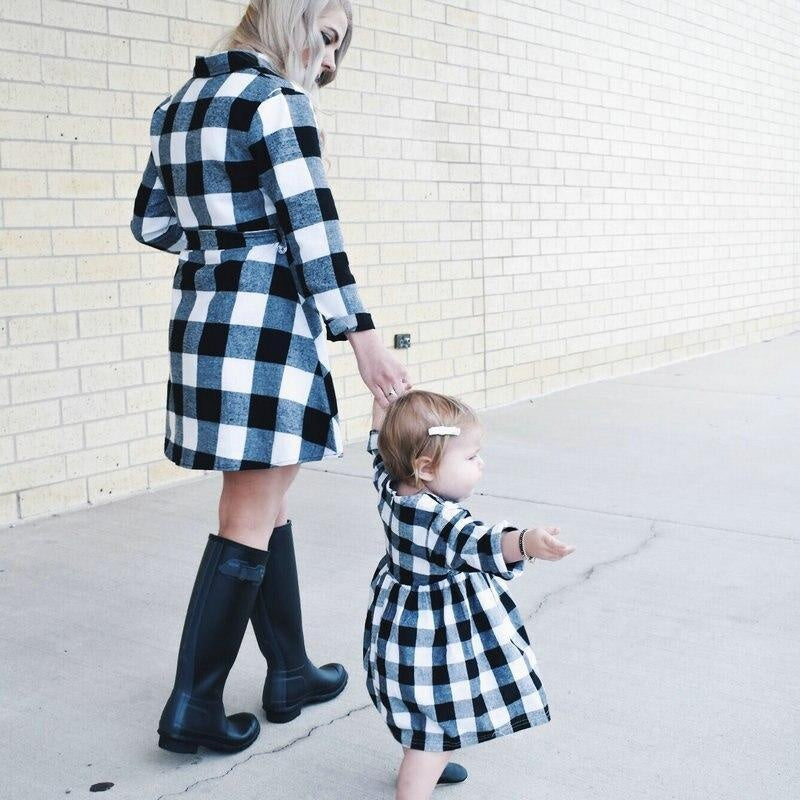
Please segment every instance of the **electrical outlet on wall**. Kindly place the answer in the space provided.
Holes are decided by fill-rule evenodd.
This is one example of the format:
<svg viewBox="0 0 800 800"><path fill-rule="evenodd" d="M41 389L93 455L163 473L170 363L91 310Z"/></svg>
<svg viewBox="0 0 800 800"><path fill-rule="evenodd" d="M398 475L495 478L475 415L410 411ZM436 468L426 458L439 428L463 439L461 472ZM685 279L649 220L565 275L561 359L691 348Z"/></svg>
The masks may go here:
<svg viewBox="0 0 800 800"><path fill-rule="evenodd" d="M411 347L411 333L404 333L402 334L396 334L394 337L394 345L395 349L407 349Z"/></svg>

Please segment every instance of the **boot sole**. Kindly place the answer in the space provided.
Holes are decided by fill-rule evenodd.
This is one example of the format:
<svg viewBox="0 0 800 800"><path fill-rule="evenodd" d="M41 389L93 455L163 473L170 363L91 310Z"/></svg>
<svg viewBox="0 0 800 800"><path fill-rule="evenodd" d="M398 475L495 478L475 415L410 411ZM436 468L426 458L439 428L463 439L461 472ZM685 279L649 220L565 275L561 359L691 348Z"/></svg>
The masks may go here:
<svg viewBox="0 0 800 800"><path fill-rule="evenodd" d="M178 753L196 753L200 746L218 752L233 753L242 751L252 745L260 733L260 726L253 738L242 744L232 745L212 739L200 737L188 739L178 738L164 734L159 735L158 747L168 751Z"/></svg>
<svg viewBox="0 0 800 800"><path fill-rule="evenodd" d="M318 695L304 700L284 710L278 711L269 709L267 706L263 706L266 713L266 717L269 722L281 724L289 722L297 718L305 706L326 702L331 700L338 696L344 689L348 683L349 675L345 674L345 679L340 687L324 695Z"/></svg>

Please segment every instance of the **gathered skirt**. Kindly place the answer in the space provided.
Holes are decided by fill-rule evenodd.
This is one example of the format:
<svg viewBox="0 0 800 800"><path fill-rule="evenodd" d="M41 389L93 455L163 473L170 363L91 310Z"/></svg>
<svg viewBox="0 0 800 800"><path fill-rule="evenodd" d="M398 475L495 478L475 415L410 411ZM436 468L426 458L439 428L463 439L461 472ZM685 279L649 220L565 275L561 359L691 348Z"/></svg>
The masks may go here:
<svg viewBox="0 0 800 800"><path fill-rule="evenodd" d="M412 585L401 583L387 570L385 557L377 567L371 585L371 601L364 626L363 659L368 693L396 740L407 748L431 751L449 751L492 739L548 722L550 717L546 694L535 669L537 661L515 603L496 577L482 572L457 571L432 584Z"/></svg>

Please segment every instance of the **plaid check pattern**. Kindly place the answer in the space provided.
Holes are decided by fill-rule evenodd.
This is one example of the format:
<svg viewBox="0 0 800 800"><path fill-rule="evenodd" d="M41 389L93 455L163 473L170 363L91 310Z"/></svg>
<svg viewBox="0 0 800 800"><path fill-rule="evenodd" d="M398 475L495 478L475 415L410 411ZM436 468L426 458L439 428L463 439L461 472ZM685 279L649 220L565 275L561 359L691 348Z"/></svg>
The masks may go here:
<svg viewBox="0 0 800 800"><path fill-rule="evenodd" d="M167 387L165 455L179 465L195 469L244 470L342 456L342 440L325 339L342 340L347 332L374 328L371 316L364 310L343 244L342 231L321 158L316 119L307 93L275 72L262 55L246 51L231 51L197 59L192 79L155 109L151 124L151 151L134 205L131 229L137 241L178 255L169 328L170 371Z"/></svg>
<svg viewBox="0 0 800 800"><path fill-rule="evenodd" d="M508 568L501 553L501 533L514 528L503 521L490 526L474 519L464 507L425 491L411 496L398 495L393 489L378 449L378 431L371 430L367 448L373 456L374 482L388 547L371 580L371 599L364 626L363 657L368 693L395 738L405 747L430 751L450 751L545 723L551 719L545 693L535 669L536 659L517 607L497 578L509 579L524 569L524 560Z"/></svg>

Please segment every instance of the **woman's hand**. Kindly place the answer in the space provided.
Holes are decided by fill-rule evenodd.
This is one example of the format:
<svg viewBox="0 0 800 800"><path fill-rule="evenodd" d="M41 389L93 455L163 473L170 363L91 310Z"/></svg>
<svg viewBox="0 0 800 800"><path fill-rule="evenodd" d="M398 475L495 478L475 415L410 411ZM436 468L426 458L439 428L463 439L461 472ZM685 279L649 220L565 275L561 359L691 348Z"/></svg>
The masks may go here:
<svg viewBox="0 0 800 800"><path fill-rule="evenodd" d="M529 556L543 559L556 561L575 551L574 546L564 544L555 538L560 534L560 528L551 526L540 526L527 529L524 535L524 545L525 551Z"/></svg>
<svg viewBox="0 0 800 800"><path fill-rule="evenodd" d="M389 404L412 387L406 369L384 346L375 330L348 332L347 337L355 354L361 378L381 408L388 408Z"/></svg>

